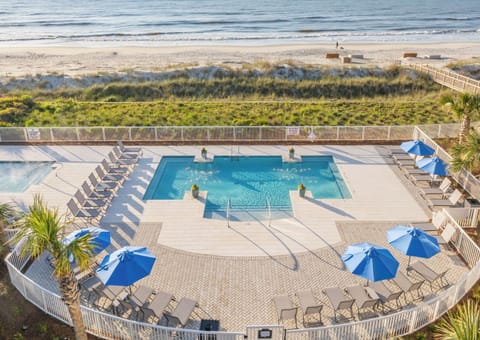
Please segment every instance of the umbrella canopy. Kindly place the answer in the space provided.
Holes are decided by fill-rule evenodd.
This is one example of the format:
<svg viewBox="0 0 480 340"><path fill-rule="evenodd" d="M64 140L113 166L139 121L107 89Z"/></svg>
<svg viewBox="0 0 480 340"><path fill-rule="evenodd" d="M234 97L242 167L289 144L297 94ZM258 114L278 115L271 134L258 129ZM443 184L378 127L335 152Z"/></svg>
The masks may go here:
<svg viewBox="0 0 480 340"><path fill-rule="evenodd" d="M403 142L400 146L401 149L410 154L414 154L418 156L429 156L434 154L435 153L434 149L427 145L423 142L419 140L415 140L411 141Z"/></svg>
<svg viewBox="0 0 480 340"><path fill-rule="evenodd" d="M75 240L89 233L91 234L91 242L93 246L92 251L94 255L99 253L110 245L110 232L106 230L96 227L91 227L77 230L67 235L62 241L64 245L68 245ZM73 259L70 260L73 261Z"/></svg>
<svg viewBox="0 0 480 340"><path fill-rule="evenodd" d="M96 272L97 277L106 285L127 286L131 285L137 281L150 274L154 263L156 259L154 255L145 247L138 247L126 246L108 255L106 255Z"/></svg>
<svg viewBox="0 0 480 340"><path fill-rule="evenodd" d="M399 264L398 262L388 250L384 248L366 242L350 245L347 248L342 256L342 259L348 269L353 273L371 281L377 281L389 279L395 277Z"/></svg>
<svg viewBox="0 0 480 340"><path fill-rule="evenodd" d="M422 170L427 172L433 175L446 176L448 175L447 166L447 165L441 158L437 157L434 157L430 158L425 158L420 160L416 162L417 167Z"/></svg>
<svg viewBox="0 0 480 340"><path fill-rule="evenodd" d="M440 252L440 248L437 239L420 229L399 225L387 231L387 237L389 244L404 254L410 256L414 256L424 258L429 258Z"/></svg>

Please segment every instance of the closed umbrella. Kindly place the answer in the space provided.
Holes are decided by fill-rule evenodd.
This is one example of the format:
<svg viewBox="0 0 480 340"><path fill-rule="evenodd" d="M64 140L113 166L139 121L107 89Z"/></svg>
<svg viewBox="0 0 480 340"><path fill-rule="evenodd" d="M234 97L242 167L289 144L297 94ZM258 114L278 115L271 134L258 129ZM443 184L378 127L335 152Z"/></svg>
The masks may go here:
<svg viewBox="0 0 480 340"><path fill-rule="evenodd" d="M448 168L448 166L441 158L437 157L434 157L430 158L425 158L420 160L416 162L417 167L420 169L433 175L446 176L448 176L447 166Z"/></svg>
<svg viewBox="0 0 480 340"><path fill-rule="evenodd" d="M411 256L425 258L429 258L440 252L440 248L436 238L426 233L421 229L399 225L387 231L387 237L389 244L404 254L409 256L408 266L410 263Z"/></svg>
<svg viewBox="0 0 480 340"><path fill-rule="evenodd" d="M126 246L104 257L96 272L97 277L106 285L129 286L150 274L156 259L154 255L145 247L138 247Z"/></svg>
<svg viewBox="0 0 480 340"><path fill-rule="evenodd" d="M374 282L393 278L396 274L399 264L397 260L393 256L387 249L377 246L367 242L349 245L342 256L342 259L347 268L354 274Z"/></svg>
<svg viewBox="0 0 480 340"><path fill-rule="evenodd" d="M400 146L401 149L410 154L414 154L418 156L430 156L434 154L435 150L423 142L419 140L415 140L411 141L403 142Z"/></svg>

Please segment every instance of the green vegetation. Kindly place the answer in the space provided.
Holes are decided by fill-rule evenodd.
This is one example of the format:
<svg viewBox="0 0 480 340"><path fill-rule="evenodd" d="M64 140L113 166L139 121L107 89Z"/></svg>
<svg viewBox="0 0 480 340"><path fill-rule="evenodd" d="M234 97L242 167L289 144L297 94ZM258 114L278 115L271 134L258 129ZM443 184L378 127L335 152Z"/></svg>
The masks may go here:
<svg viewBox="0 0 480 340"><path fill-rule="evenodd" d="M452 339L473 340L480 339L480 305L478 301L468 300L467 301L459 305L453 310L448 312L446 317L443 318L439 321L435 331L435 338L440 339Z"/></svg>
<svg viewBox="0 0 480 340"><path fill-rule="evenodd" d="M453 159L451 163L451 169L454 171L459 171L463 168L475 174L479 174L480 162L480 132L472 131L467 137L465 143L455 145L452 149L452 153Z"/></svg>
<svg viewBox="0 0 480 340"><path fill-rule="evenodd" d="M450 108L456 116L462 122L459 133L459 145L465 142L470 131L471 121L479 118L480 114L480 96L467 93L462 93L454 96L450 95L446 95L442 96L440 102Z"/></svg>
<svg viewBox="0 0 480 340"><path fill-rule="evenodd" d="M0 126L77 126L221 125L404 125L452 122L455 115L439 105L440 87L422 76L393 67L385 70L316 70L293 67L283 67L257 64L256 68L244 68L239 71L221 69L211 73L198 73L194 77L186 71L175 73L169 80L150 82L124 83L116 82L84 88L62 88L55 90L35 89L6 91L0 101Z"/></svg>

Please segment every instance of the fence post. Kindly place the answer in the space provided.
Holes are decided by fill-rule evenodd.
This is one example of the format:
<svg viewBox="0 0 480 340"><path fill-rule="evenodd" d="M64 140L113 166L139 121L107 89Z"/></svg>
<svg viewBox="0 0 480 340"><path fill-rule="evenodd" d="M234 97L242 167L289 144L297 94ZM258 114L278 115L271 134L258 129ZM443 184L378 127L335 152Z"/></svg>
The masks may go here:
<svg viewBox="0 0 480 340"><path fill-rule="evenodd" d="M78 126L76 126L75 129L77 141L80 141L80 136Z"/></svg>
<svg viewBox="0 0 480 340"><path fill-rule="evenodd" d="M128 127L128 129L129 141L132 141L132 138L131 127Z"/></svg>
<svg viewBox="0 0 480 340"><path fill-rule="evenodd" d="M365 131L366 127L364 125L362 128L362 141L366 140L365 139Z"/></svg>
<svg viewBox="0 0 480 340"><path fill-rule="evenodd" d="M106 141L106 138L105 129L106 128L102 127L102 135L103 141Z"/></svg>
<svg viewBox="0 0 480 340"><path fill-rule="evenodd" d="M158 141L158 138L157 127L154 127L154 133L155 141Z"/></svg>
<svg viewBox="0 0 480 340"><path fill-rule="evenodd" d="M181 140L184 141L184 129L185 128L181 127Z"/></svg>
<svg viewBox="0 0 480 340"><path fill-rule="evenodd" d="M437 138L440 138L441 134L442 124L439 124L438 127L438 131Z"/></svg>
<svg viewBox="0 0 480 340"><path fill-rule="evenodd" d="M413 332L415 329L416 318L417 314L417 310L414 310L411 316L409 327L409 333L413 333Z"/></svg>
<svg viewBox="0 0 480 340"><path fill-rule="evenodd" d="M233 140L235 143L236 139L236 128L234 125L233 130Z"/></svg>
<svg viewBox="0 0 480 340"><path fill-rule="evenodd" d="M337 126L337 131L336 140L338 141L339 140L340 132L340 126Z"/></svg>
<svg viewBox="0 0 480 340"><path fill-rule="evenodd" d="M53 130L53 128L50 128L50 133L51 141L53 142L55 140Z"/></svg>
<svg viewBox="0 0 480 340"><path fill-rule="evenodd" d="M390 140L391 138L391 127L389 124L387 132L387 140Z"/></svg>

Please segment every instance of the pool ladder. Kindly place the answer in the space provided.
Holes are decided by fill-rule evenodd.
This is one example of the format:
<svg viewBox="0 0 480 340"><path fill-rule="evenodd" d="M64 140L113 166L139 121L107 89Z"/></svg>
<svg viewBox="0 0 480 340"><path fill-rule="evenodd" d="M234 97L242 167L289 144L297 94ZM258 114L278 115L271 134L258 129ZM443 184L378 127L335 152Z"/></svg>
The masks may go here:
<svg viewBox="0 0 480 340"><path fill-rule="evenodd" d="M237 145L237 149L235 153L234 148L234 147L235 146L231 145L230 150L230 159L233 160L239 160L240 152L240 145Z"/></svg>
<svg viewBox="0 0 480 340"><path fill-rule="evenodd" d="M268 225L270 228L271 224L271 221L272 217L270 201L268 197L266 197L266 215L268 219Z"/></svg>
<svg viewBox="0 0 480 340"><path fill-rule="evenodd" d="M231 203L231 199L229 198L227 202L226 213L226 215L227 227L230 228L230 215Z"/></svg>

